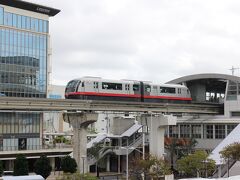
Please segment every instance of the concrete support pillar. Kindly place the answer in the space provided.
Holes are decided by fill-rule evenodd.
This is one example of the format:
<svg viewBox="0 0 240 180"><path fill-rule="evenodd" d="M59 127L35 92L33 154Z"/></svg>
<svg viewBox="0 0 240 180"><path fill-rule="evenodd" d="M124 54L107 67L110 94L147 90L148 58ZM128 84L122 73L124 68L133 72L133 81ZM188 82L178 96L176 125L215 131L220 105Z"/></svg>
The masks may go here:
<svg viewBox="0 0 240 180"><path fill-rule="evenodd" d="M222 170L221 165L218 165L218 178L221 178L222 176Z"/></svg>
<svg viewBox="0 0 240 180"><path fill-rule="evenodd" d="M106 170L108 172L110 172L110 156L108 155L107 157Z"/></svg>
<svg viewBox="0 0 240 180"><path fill-rule="evenodd" d="M164 114L157 115L153 115L151 114L144 117L142 118L147 118L148 124L149 126L150 124L150 130L149 134L150 140L149 146L150 154L154 155L160 158L162 158L164 154L164 135L166 126L172 125L176 125L176 117L175 117L171 115L162 115Z"/></svg>
<svg viewBox="0 0 240 180"><path fill-rule="evenodd" d="M97 113L89 112L70 112L68 113L64 113L63 115L64 121L68 122L72 125L73 129L73 156L77 163L79 172L82 173L86 173L88 172L87 155L87 129L88 125L97 121L98 115Z"/></svg>
<svg viewBox="0 0 240 180"><path fill-rule="evenodd" d="M122 172L121 171L121 157L122 156L118 155L118 173Z"/></svg>
<svg viewBox="0 0 240 180"><path fill-rule="evenodd" d="M51 167L52 167L52 171L55 171L55 158L53 157L51 158L49 158Z"/></svg>

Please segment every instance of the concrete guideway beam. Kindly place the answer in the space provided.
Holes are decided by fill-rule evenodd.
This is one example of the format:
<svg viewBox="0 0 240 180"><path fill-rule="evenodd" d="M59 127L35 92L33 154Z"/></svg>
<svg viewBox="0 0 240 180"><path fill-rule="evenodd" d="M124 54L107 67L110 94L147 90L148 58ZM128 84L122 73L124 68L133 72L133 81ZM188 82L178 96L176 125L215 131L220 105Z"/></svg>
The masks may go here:
<svg viewBox="0 0 240 180"><path fill-rule="evenodd" d="M149 112L147 111L162 113L187 113L210 114L219 114L223 109L221 105L211 104L182 104L160 103L149 103L137 102L103 101L80 100L58 99L54 99L32 98L24 98L4 97L0 97L0 111L39 111L37 112L44 111L67 111L65 110L74 111L106 111L129 112Z"/></svg>
<svg viewBox="0 0 240 180"><path fill-rule="evenodd" d="M150 154L151 154L160 158L162 158L164 154L164 138L165 130L166 126L172 125L176 125L177 119L178 118L172 115L166 115L160 114L156 115L152 114L148 114L141 117L146 120L147 120L150 130L149 134L150 140L149 144Z"/></svg>
<svg viewBox="0 0 240 180"><path fill-rule="evenodd" d="M68 113L64 113L63 115L64 121L68 122L72 125L73 129L73 138L74 142L73 149L73 156L77 163L79 172L81 173L85 173L88 171L87 160L87 128L89 124L96 122L98 117L98 113L90 112L70 112Z"/></svg>

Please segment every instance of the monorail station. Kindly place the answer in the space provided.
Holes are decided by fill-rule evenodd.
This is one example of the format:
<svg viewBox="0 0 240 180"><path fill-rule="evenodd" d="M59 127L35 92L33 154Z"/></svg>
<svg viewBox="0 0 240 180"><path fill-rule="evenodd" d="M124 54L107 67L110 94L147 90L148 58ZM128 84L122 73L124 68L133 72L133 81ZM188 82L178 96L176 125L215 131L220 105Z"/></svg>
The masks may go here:
<svg viewBox="0 0 240 180"><path fill-rule="evenodd" d="M0 158L3 162L5 170L12 171L14 160L17 154L23 154L27 157L31 172L34 163L41 154L46 154L50 159L53 170L60 167L60 157L70 154L76 159L80 173L95 171L96 158L87 158L87 150L99 143L112 147L113 151L107 151L100 156L106 157L106 165L102 169L119 173L128 172L128 160L136 155L145 157L145 153L149 152L156 156L168 158L168 153L164 146L164 137L193 138L197 140L197 149L203 149L212 153L219 167L224 166L219 157L219 151L226 145L235 140L240 128L238 125L240 121L240 77L231 75L210 73L206 74L196 74L182 77L170 81L164 84L129 80L109 80L87 77L69 81L68 85L59 87L50 85L49 82L51 69L49 64L51 53L49 27L49 18L58 14L61 10L37 4L19 0L0 0L0 88ZM58 135L69 136L73 143L68 146L61 143L59 147L49 142ZM225 176L226 172L220 170L217 175ZM231 175L237 174L232 170ZM70 131L69 135L64 133Z"/></svg>
<svg viewBox="0 0 240 180"><path fill-rule="evenodd" d="M168 136L173 137L177 137L182 138L186 137L198 139L199 143L197 147L212 150L220 142L239 124L240 120L240 108L238 105L239 101L240 89L240 77L230 75L220 74L197 74L179 78L166 83L181 84L185 84L190 90L193 101L200 103L218 103L224 107L224 111L220 114L216 116L201 116L197 115L185 116L178 117L178 126L170 126L168 130Z"/></svg>

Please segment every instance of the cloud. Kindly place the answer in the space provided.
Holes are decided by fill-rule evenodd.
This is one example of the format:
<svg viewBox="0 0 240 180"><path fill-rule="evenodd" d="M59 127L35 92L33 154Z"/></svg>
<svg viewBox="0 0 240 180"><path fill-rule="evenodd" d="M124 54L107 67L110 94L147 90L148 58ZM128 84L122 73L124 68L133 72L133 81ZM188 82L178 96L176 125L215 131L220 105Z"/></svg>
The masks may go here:
<svg viewBox="0 0 240 180"><path fill-rule="evenodd" d="M113 79L131 79L148 80L156 82L166 82L178 77L191 74L209 72L226 73L230 74L229 69L233 66L238 67L240 56L239 48L240 44L240 14L238 10L240 6L239 0L212 0L207 2L200 0L164 0L160 1L156 0L120 0L73 0L69 1L63 0L54 1L44 0L32 0L35 2L61 9L61 12L50 20L50 28L53 52L52 60L53 64L52 78L54 83L61 84L65 84L70 80L79 77L87 75Z"/></svg>

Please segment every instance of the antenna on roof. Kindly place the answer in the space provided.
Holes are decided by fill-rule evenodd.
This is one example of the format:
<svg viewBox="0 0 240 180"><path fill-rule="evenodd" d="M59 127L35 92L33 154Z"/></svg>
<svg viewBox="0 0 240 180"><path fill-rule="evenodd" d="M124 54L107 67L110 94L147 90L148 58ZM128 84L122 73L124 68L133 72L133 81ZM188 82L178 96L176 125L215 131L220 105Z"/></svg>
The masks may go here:
<svg viewBox="0 0 240 180"><path fill-rule="evenodd" d="M231 69L228 69L232 71L232 75L234 75L235 70L239 70L239 68L235 68L233 65Z"/></svg>

